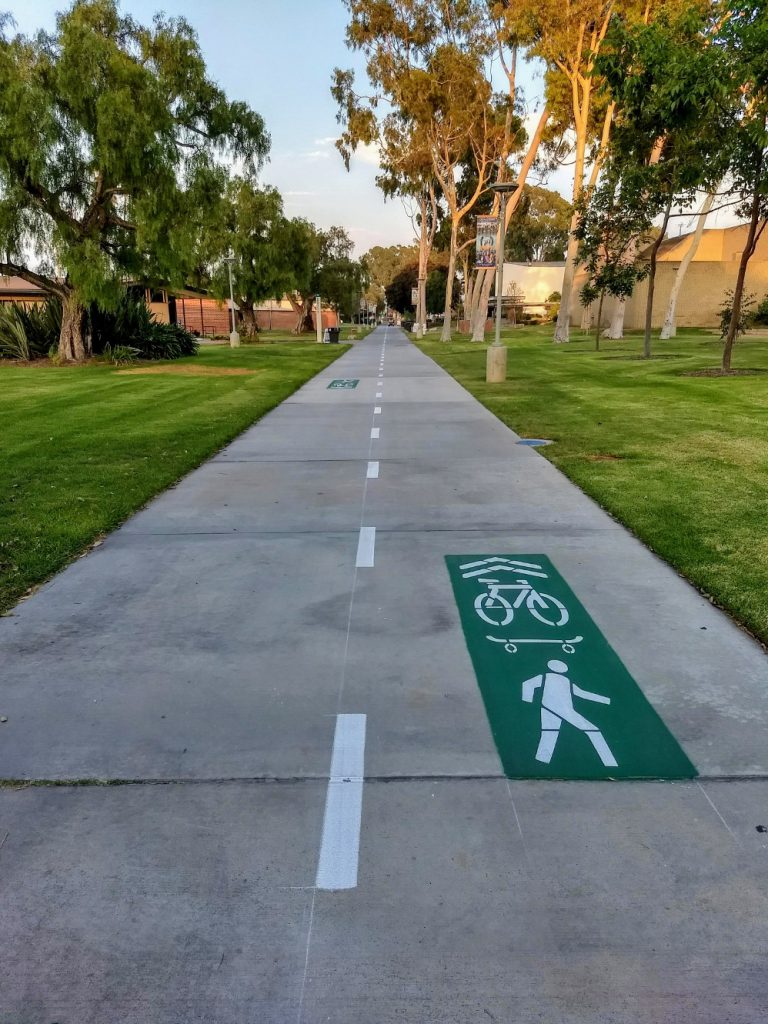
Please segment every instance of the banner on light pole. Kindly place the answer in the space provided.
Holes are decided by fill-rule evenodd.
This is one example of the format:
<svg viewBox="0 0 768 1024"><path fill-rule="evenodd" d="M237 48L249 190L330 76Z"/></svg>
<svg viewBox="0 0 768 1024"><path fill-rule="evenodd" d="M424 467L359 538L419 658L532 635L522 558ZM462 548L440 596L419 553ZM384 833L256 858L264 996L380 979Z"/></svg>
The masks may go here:
<svg viewBox="0 0 768 1024"><path fill-rule="evenodd" d="M497 248L499 221L498 217L484 216L477 216L476 221L476 258L475 267L484 269L495 268L497 261Z"/></svg>
<svg viewBox="0 0 768 1024"><path fill-rule="evenodd" d="M418 287L412 287L411 292L411 305L415 307L418 303Z"/></svg>

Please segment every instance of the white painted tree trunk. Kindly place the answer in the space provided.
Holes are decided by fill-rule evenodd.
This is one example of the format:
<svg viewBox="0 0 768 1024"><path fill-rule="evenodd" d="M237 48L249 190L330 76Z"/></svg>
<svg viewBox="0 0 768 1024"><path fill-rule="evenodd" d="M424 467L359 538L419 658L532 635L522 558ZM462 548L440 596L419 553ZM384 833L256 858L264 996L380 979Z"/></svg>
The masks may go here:
<svg viewBox="0 0 768 1024"><path fill-rule="evenodd" d="M619 340L623 338L624 323L627 299L623 297L618 299L615 303L610 324L604 333L604 337L613 340Z"/></svg>
<svg viewBox="0 0 768 1024"><path fill-rule="evenodd" d="M475 283L474 302L474 311L472 337L472 342L483 342L485 338L485 330L489 300L494 280L494 272L490 270L482 270L482 277Z"/></svg>
<svg viewBox="0 0 768 1024"><path fill-rule="evenodd" d="M452 335L452 301L456 259L458 224L458 220L452 219L446 287L446 292L443 324L441 335L441 342L450 342Z"/></svg>
<svg viewBox="0 0 768 1024"><path fill-rule="evenodd" d="M570 335L570 315L573 286L578 256L578 242L572 233L578 225L578 216L575 212L572 218L567 249L562 288L560 306L553 340L558 343L568 343Z"/></svg>
<svg viewBox="0 0 768 1024"><path fill-rule="evenodd" d="M679 267L673 283L665 316L660 334L660 340L667 340L676 336L676 325L675 321L676 305L687 270L695 255L702 237L706 220L714 202L715 194L714 190L705 197L705 198L698 216L694 233L688 248Z"/></svg>
<svg viewBox="0 0 768 1024"><path fill-rule="evenodd" d="M590 332L592 325L592 305L582 306L581 330L585 332Z"/></svg>

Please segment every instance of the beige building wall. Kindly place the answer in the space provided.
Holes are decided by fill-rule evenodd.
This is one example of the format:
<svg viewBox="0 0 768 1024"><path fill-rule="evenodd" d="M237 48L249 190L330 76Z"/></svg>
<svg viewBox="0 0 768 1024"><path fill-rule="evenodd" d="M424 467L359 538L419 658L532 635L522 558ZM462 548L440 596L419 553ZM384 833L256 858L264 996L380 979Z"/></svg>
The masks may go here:
<svg viewBox="0 0 768 1024"><path fill-rule="evenodd" d="M720 321L720 308L724 303L727 291L734 288L742 250L746 240L747 225L741 225L731 228L706 230L694 258L689 267L677 302L676 323L678 327L718 328ZM690 235L663 243L658 259L652 318L653 328L661 328L675 277L690 242ZM754 294L757 304L768 294L768 238L763 236L749 264L745 284L745 292ZM644 328L648 286L646 279L639 282L627 304L624 323L627 330L638 330ZM583 312L579 294L587 275L579 269L574 282L571 323L577 327L581 325ZM602 320L605 327L610 322L616 300L607 298L604 304ZM596 304L592 311L593 321L597 311Z"/></svg>

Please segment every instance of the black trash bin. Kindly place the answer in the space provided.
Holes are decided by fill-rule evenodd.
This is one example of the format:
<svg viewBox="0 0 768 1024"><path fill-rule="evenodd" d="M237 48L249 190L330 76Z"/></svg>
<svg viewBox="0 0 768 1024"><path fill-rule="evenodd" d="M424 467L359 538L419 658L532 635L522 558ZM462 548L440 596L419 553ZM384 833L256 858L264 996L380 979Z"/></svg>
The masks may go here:
<svg viewBox="0 0 768 1024"><path fill-rule="evenodd" d="M340 341L341 327L329 327L328 330L329 338L329 342L333 344L338 344Z"/></svg>

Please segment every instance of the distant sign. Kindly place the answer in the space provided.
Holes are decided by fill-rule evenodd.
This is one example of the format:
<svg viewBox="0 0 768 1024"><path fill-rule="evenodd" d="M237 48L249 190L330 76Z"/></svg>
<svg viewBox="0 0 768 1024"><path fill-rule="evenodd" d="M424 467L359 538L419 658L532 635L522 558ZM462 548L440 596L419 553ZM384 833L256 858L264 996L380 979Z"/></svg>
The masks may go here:
<svg viewBox="0 0 768 1024"><path fill-rule="evenodd" d="M496 264L497 239L499 223L497 217L479 216L476 219L476 259L475 266L479 268L494 268Z"/></svg>
<svg viewBox="0 0 768 1024"><path fill-rule="evenodd" d="M359 379L333 379L326 389L352 389L356 388L359 382Z"/></svg>

